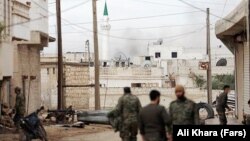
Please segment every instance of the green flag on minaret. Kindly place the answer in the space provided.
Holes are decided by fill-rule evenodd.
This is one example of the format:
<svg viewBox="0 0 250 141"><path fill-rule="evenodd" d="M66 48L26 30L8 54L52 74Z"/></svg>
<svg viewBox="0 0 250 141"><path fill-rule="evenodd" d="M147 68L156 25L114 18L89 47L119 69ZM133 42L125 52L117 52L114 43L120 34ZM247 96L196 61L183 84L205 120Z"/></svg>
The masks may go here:
<svg viewBox="0 0 250 141"><path fill-rule="evenodd" d="M106 1L105 1L104 14L104 16L108 16L108 11Z"/></svg>

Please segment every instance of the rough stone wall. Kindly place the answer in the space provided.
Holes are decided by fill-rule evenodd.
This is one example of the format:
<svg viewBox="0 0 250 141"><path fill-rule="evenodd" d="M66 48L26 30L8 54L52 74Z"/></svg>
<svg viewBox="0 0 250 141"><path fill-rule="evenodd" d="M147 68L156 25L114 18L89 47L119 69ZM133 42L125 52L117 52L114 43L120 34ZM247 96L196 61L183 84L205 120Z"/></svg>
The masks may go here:
<svg viewBox="0 0 250 141"><path fill-rule="evenodd" d="M66 86L75 85L88 85L89 83L89 73L88 66L81 64L77 63L79 64L68 64L64 65L64 72L65 84ZM89 107L89 88L87 87L65 87L64 90L65 94L65 98L66 106L67 107L71 105L76 109L88 109Z"/></svg>
<svg viewBox="0 0 250 141"><path fill-rule="evenodd" d="M15 104L15 94L14 90L16 86L21 87L22 91L26 98L26 109L27 113L30 113L34 111L38 108L39 108L41 104L40 88L40 79L41 81L40 74L40 48L35 46L19 45L15 47L14 52L14 74L12 80L12 85L11 90L12 94L12 101L11 105L14 106ZM25 75L27 79L23 80L23 78ZM34 79L31 78L34 77Z"/></svg>

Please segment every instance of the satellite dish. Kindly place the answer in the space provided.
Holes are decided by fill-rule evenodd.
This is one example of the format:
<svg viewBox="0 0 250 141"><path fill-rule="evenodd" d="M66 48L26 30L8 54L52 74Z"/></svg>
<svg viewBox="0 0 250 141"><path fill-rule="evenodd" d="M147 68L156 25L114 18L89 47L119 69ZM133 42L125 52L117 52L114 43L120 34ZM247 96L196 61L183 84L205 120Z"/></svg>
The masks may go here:
<svg viewBox="0 0 250 141"><path fill-rule="evenodd" d="M217 60L216 66L227 66L227 60L224 58L220 59L218 62Z"/></svg>

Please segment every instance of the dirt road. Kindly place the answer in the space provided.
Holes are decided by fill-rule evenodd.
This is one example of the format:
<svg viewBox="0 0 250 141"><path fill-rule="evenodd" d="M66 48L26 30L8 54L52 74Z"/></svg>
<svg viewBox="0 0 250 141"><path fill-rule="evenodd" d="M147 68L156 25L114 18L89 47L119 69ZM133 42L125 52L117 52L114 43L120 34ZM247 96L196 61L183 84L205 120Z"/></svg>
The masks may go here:
<svg viewBox="0 0 250 141"><path fill-rule="evenodd" d="M68 138L64 138L61 140L59 141L121 141L121 139L119 137L119 133L115 133L111 130L109 131L108 131L97 133L89 134L78 136L76 136ZM142 141L141 140L139 136L138 134L138 141Z"/></svg>

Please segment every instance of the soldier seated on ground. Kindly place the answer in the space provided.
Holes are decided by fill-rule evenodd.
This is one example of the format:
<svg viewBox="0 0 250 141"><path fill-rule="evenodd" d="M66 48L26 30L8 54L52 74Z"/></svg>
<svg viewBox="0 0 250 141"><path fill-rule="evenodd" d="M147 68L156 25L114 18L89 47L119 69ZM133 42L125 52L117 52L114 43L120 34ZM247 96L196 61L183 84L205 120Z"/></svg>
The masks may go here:
<svg viewBox="0 0 250 141"><path fill-rule="evenodd" d="M13 127L14 125L14 123L12 119L13 111L14 110L10 109L7 103L3 103L2 105L1 103L1 111L0 124L3 124L4 126Z"/></svg>

